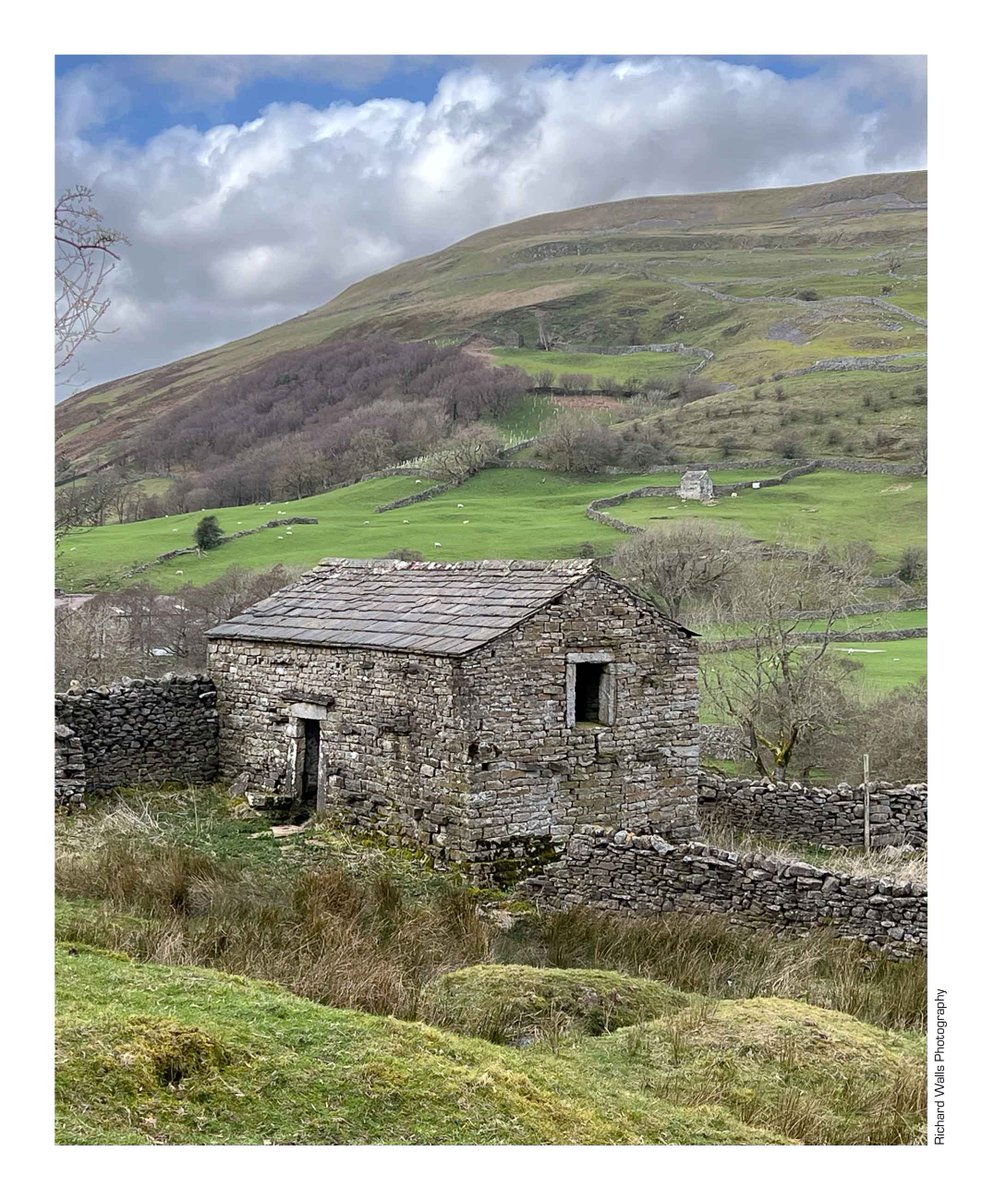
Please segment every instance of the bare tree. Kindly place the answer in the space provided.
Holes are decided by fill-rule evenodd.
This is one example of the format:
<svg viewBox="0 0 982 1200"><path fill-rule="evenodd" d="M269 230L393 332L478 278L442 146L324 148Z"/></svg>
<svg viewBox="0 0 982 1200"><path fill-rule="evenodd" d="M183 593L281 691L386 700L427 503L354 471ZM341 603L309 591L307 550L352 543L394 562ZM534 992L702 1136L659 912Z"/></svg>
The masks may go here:
<svg viewBox="0 0 982 1200"><path fill-rule="evenodd" d="M101 332L98 327L111 303L103 293L104 282L119 260L118 246L128 244L122 233L105 225L95 204L92 189L78 184L62 192L55 206L55 370L63 373L83 342L97 339Z"/></svg>
<svg viewBox="0 0 982 1200"><path fill-rule="evenodd" d="M483 467L500 459L504 446L501 436L494 427L484 424L472 424L452 436L423 460L419 469L433 478L440 480L459 480L467 478Z"/></svg>
<svg viewBox="0 0 982 1200"><path fill-rule="evenodd" d="M663 527L639 534L619 546L614 555L613 564L615 572L641 594L660 601L672 619L678 619L686 605L694 600L723 599L753 555L753 544L740 533L713 521L689 519L667 521Z"/></svg>
<svg viewBox="0 0 982 1200"><path fill-rule="evenodd" d="M837 624L862 597L866 573L861 555L831 563L823 554L804 561L764 560L746 575L728 602L717 605L717 620L739 627L741 647L729 653L703 654L701 668L704 693L743 732L746 750L762 776L783 780L793 756L804 741L836 733L847 708L842 687L851 667L846 657L832 652Z"/></svg>
<svg viewBox="0 0 982 1200"><path fill-rule="evenodd" d="M558 471L594 473L618 462L621 454L622 442L620 435L589 415L570 412L563 412L544 429L536 444L535 451L537 457Z"/></svg>
<svg viewBox="0 0 982 1200"><path fill-rule="evenodd" d="M858 706L845 731L829 748L822 761L822 766L835 772L835 778L858 780L861 776L863 755L869 755L874 778L887 777L894 782L921 782L927 778L927 683L922 679L919 683L897 690L865 706Z"/></svg>

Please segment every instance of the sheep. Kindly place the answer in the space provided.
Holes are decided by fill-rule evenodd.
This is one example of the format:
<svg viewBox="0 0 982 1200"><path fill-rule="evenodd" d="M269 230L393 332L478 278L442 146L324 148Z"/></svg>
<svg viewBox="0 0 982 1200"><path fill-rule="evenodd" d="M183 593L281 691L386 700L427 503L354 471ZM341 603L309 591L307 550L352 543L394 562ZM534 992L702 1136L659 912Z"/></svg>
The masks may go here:
<svg viewBox="0 0 982 1200"><path fill-rule="evenodd" d="M434 547L437 548L442 548L442 544L438 542L434 542Z"/></svg>

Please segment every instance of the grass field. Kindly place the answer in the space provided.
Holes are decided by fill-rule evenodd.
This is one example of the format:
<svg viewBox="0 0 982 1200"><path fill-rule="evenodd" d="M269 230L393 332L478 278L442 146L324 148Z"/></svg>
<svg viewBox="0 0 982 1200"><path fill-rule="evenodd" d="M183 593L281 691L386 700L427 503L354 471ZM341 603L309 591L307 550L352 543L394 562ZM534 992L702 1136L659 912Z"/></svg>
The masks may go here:
<svg viewBox="0 0 982 1200"><path fill-rule="evenodd" d="M564 373L588 374L595 380L605 377L612 379L621 385L630 379L648 380L654 378L668 380L691 371L700 364L701 358L665 352L641 352L629 354L610 355L524 349L495 348L491 352L501 364L518 367L533 375L542 370L552 370L557 376Z"/></svg>
<svg viewBox="0 0 982 1200"><path fill-rule="evenodd" d="M847 658L856 668L848 677L849 688L869 701L898 689L918 683L927 674L927 638L911 638L897 641L842 643L835 643L829 653ZM712 723L724 720L725 715L715 704L711 695L704 688L699 717L704 722ZM711 655L714 662L740 656L740 650Z"/></svg>
<svg viewBox="0 0 982 1200"><path fill-rule="evenodd" d="M378 514L375 506L421 490L434 481L410 476L367 481L301 500L214 510L227 534L293 515L317 517L319 525L274 528L233 541L203 556L186 556L160 566L141 576L165 589L211 580L235 564L256 568L278 564L310 566L325 556L373 557L398 548L418 550L426 559L450 561L471 558L551 558L576 556L586 540L604 554L624 536L585 517L585 506L594 498L641 486L677 484L680 472L663 475L574 478L534 469L486 470L444 495L414 506ZM201 512L129 524L78 531L63 538L58 559L58 580L67 590L83 590L88 584L110 581L126 568L191 543ZM746 478L746 473L735 472L720 479Z"/></svg>
<svg viewBox="0 0 982 1200"><path fill-rule="evenodd" d="M61 946L56 953L58 987L56 1073L57 1141L63 1144L496 1144L884 1144L921 1140L920 1040L794 1001L773 999L691 1003L675 1014L563 1045L516 1049L414 1023L321 1006L266 984L195 967L143 964L90 948Z"/></svg>
<svg viewBox="0 0 982 1200"><path fill-rule="evenodd" d="M847 656L849 660L860 665L861 669L852 676L855 686L874 696L916 683L927 674L927 638L912 638L898 641L851 643L838 643L833 648L835 653Z"/></svg>
<svg viewBox="0 0 982 1200"><path fill-rule="evenodd" d="M536 469L485 470L443 496L405 508L375 514L375 506L422 489L432 481L407 477L371 480L302 500L216 510L222 528L228 533L292 515L317 517L319 525L276 528L238 539L200 557L191 555L161 565L140 576L167 590L216 578L234 564L257 568L277 564L310 566L326 556L372 557L397 549L417 549L426 559L448 561L475 558L556 558L577 556L586 542L599 554L609 553L625 536L584 516L590 500L639 487L677 484L679 474L574 478ZM903 547L924 544L926 481L823 471L775 488L743 491L710 507L666 497L631 501L611 511L620 519L647 528L655 517L734 521L753 537L811 547L823 542L840 545L858 539L872 539L883 569L892 568ZM123 525L89 529L66 535L60 546L57 569L60 586L72 591L119 581L120 572L166 551L191 544L201 512ZM720 472L714 477L723 484L755 477L753 472Z"/></svg>
<svg viewBox="0 0 982 1200"><path fill-rule="evenodd" d="M895 568L900 555L907 546L926 546L926 478L902 477L819 471L777 487L743 490L711 506L662 497L633 500L615 509L617 518L642 528L653 528L656 521L679 518L720 521L738 526L748 535L765 541L813 549L823 543L841 547L852 541L869 541L878 554L876 569L884 574Z"/></svg>

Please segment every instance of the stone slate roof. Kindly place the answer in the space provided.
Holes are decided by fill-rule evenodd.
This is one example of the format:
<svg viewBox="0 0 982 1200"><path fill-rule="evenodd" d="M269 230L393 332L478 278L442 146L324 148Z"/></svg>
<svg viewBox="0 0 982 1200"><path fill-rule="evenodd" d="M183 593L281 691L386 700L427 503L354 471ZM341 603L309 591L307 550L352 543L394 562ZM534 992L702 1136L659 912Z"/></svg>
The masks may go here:
<svg viewBox="0 0 982 1200"><path fill-rule="evenodd" d="M378 560L326 559L297 582L208 631L208 637L417 652L453 656L466 654L516 626L596 570L592 559L553 561L493 560L449 563Z"/></svg>

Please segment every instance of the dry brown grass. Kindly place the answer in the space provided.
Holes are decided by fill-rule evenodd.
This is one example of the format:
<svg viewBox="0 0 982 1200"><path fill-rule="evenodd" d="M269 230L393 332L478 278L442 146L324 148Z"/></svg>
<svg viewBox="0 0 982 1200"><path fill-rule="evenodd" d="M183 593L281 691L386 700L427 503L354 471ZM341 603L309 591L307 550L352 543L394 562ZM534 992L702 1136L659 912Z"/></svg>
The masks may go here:
<svg viewBox="0 0 982 1200"><path fill-rule="evenodd" d="M711 820L704 823L702 839L709 844L731 850L764 853L781 858L806 862L846 874L927 885L927 853L925 849L906 845L866 851L862 848L805 846L793 842L763 837L754 833L735 829L727 823Z"/></svg>
<svg viewBox="0 0 982 1200"><path fill-rule="evenodd" d="M205 797L186 805L179 825L156 817L148 805L131 802L69 822L60 832L56 870L59 936L167 964L208 966L234 974L278 982L293 992L324 1004L416 1019L421 992L437 975L477 963L508 963L621 971L715 999L777 995L839 1010L886 1028L923 1029L926 988L923 960L899 963L822 933L794 940L732 926L725 917L672 915L646 919L615 917L585 909L541 915L513 903L514 927L505 931L482 916L482 898L456 878L405 863L384 850L344 843L313 864L296 847L250 838L251 826L207 813ZM310 839L321 855L329 839L326 830Z"/></svg>

